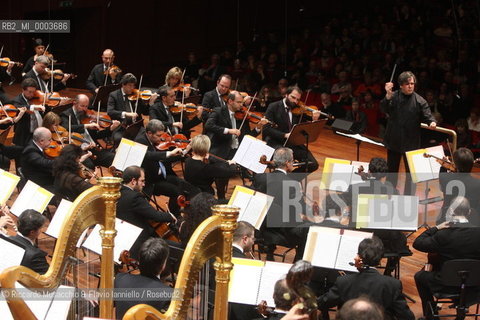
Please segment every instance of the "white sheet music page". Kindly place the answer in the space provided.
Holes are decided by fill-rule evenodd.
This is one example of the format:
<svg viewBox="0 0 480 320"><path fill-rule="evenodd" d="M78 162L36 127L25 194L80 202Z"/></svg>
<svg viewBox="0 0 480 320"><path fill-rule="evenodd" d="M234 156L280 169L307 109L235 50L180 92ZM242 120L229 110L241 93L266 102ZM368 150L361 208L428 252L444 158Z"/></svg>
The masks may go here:
<svg viewBox="0 0 480 320"><path fill-rule="evenodd" d="M123 171L126 168L125 163L128 157L131 148L134 144L134 142L130 140L123 138L122 138L120 143L116 150L114 159L112 163L112 166L119 170Z"/></svg>
<svg viewBox="0 0 480 320"><path fill-rule="evenodd" d="M273 298L274 287L276 282L280 279L284 278L288 272L292 265L292 264L276 262L266 261L262 274L259 287L257 300L255 305L257 305L263 300L267 301L267 306L275 307L275 304Z"/></svg>
<svg viewBox="0 0 480 320"><path fill-rule="evenodd" d="M50 236L57 239L60 233L63 222L66 215L70 209L73 203L65 199L62 199L45 233Z"/></svg>
<svg viewBox="0 0 480 320"><path fill-rule="evenodd" d="M39 186L33 182L29 180L25 185L21 192L9 211L18 217L22 212L28 209L33 209L41 213L43 212L53 196L53 194L47 190Z"/></svg>
<svg viewBox="0 0 480 320"><path fill-rule="evenodd" d="M116 217L115 228L117 232L115 237L114 252L114 258L116 262L120 262L120 256L121 252L125 250L129 250L140 234L144 230L134 225L117 218ZM100 255L102 254L101 239L100 233L101 226L97 224L92 231L82 246Z"/></svg>
<svg viewBox="0 0 480 320"><path fill-rule="evenodd" d="M274 197L258 192L256 192L251 198L246 209L244 210L242 215L237 219L240 221L246 221L253 225L255 229L259 230L272 203Z"/></svg>
<svg viewBox="0 0 480 320"><path fill-rule="evenodd" d="M234 206L240 208L238 219L240 221L242 217L250 202L254 195L249 193L243 192L241 187L237 186L238 190L239 191L235 192L235 196L233 200L234 201L228 204Z"/></svg>
<svg viewBox="0 0 480 320"><path fill-rule="evenodd" d="M361 241L366 238L371 238L374 233L356 231L343 229L343 233L342 238L340 242L340 246L338 247L338 251L335 268L337 270L343 270L347 271L358 272L355 266L350 266L349 263L354 261L354 259L358 252L358 246Z"/></svg>
<svg viewBox="0 0 480 320"><path fill-rule="evenodd" d="M417 230L418 226L418 215L419 197L415 196L392 195L393 209L393 215L391 225L391 230L402 230L413 231Z"/></svg>
<svg viewBox="0 0 480 320"><path fill-rule="evenodd" d="M416 173L418 181L419 182L435 179L435 176L432 170L431 160L430 158L426 158L421 153L412 155L412 160L414 164L414 169ZM438 178L438 173L437 171L436 177Z"/></svg>
<svg viewBox="0 0 480 320"><path fill-rule="evenodd" d="M439 164L437 160L432 157L430 158L428 158L428 159L430 163L431 169L433 173L433 178L435 179L439 178L439 172L441 167L440 162ZM428 153L442 159L445 157L443 146L439 145L440 146L436 146L428 148L427 149L427 153Z"/></svg>
<svg viewBox="0 0 480 320"><path fill-rule="evenodd" d="M342 192L346 192L351 183L354 169L353 165L348 164L334 163L332 167L332 170L330 179L330 183L328 189Z"/></svg>
<svg viewBox="0 0 480 320"><path fill-rule="evenodd" d="M130 150L129 154L126 161L124 165L125 167L123 168L126 168L133 165L140 166L141 166L142 163L146 154L148 147L145 145L139 143L135 143Z"/></svg>
<svg viewBox="0 0 480 320"><path fill-rule="evenodd" d="M0 252L2 252L2 259L0 259L0 272L9 267L16 266L20 265L22 260L25 253L25 249L15 244L0 237Z"/></svg>
<svg viewBox="0 0 480 320"><path fill-rule="evenodd" d="M261 164L260 161L261 156L265 155L268 161L272 156L275 150L269 146L263 141L255 138L249 135L245 135L243 139L232 160L233 160L238 164L258 174L264 172L268 165Z"/></svg>
<svg viewBox="0 0 480 320"><path fill-rule="evenodd" d="M235 263L231 272L228 297L228 301L238 303L256 305L258 293L259 285L262 275L264 263L261 261L249 261L249 259L239 259L235 258L231 262Z"/></svg>
<svg viewBox="0 0 480 320"><path fill-rule="evenodd" d="M337 253L341 238L340 229L321 227L310 227L306 243L305 251L303 259L311 262L314 266L334 269Z"/></svg>
<svg viewBox="0 0 480 320"><path fill-rule="evenodd" d="M3 206L10 197L21 178L7 171L0 169L0 186L2 186L2 188L0 188L0 206Z"/></svg>

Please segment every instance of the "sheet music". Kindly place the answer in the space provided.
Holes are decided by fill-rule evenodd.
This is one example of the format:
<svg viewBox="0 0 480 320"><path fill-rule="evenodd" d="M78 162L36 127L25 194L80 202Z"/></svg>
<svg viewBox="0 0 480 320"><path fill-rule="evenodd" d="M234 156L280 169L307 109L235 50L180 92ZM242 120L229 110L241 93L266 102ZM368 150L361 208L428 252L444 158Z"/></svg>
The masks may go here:
<svg viewBox="0 0 480 320"><path fill-rule="evenodd" d="M43 212L53 196L53 194L47 190L39 186L33 182L29 180L25 185L15 202L9 211L18 217L22 212L28 209L33 209L41 213Z"/></svg>
<svg viewBox="0 0 480 320"><path fill-rule="evenodd" d="M33 298L29 300L25 299L25 302L38 320L50 320L67 319L68 312L70 308L71 302L74 294L75 288L61 285L56 291L54 295L42 295L32 291L31 294ZM2 320L14 320L6 301L3 296L0 300L0 313L2 316ZM17 281L16 286L17 289L28 290L19 283ZM61 294L58 294L59 290L61 290Z"/></svg>
<svg viewBox="0 0 480 320"><path fill-rule="evenodd" d="M123 138L122 139L116 151L115 157L112 163L112 166L119 170L123 171L126 168L133 165L141 166L142 163L148 148L148 147L142 144Z"/></svg>
<svg viewBox="0 0 480 320"><path fill-rule="evenodd" d="M238 149L233 158L236 163L258 174L265 172L267 165L262 164L259 162L262 155L266 155L268 161L272 156L275 150L269 146L263 141L255 138L249 135L245 135Z"/></svg>
<svg viewBox="0 0 480 320"><path fill-rule="evenodd" d="M418 153L413 155L412 156L413 168L415 171L417 177L417 181L415 182L421 182L435 179L434 173L432 172L432 168L430 159L423 156L423 153ZM412 165L411 167L409 163L409 165L412 170ZM437 176L438 178L438 174L437 172Z"/></svg>
<svg viewBox="0 0 480 320"><path fill-rule="evenodd" d="M2 169L0 169L0 184L3 188L0 188L0 206L3 206L7 201L10 197L21 178L9 172Z"/></svg>
<svg viewBox="0 0 480 320"><path fill-rule="evenodd" d="M438 180L439 176L439 172L441 167L441 164L432 157L430 158L428 158L428 159L430 163L431 169L433 173L433 178ZM439 145L440 146L436 146L428 148L427 149L427 153L428 153L442 159L445 157L443 146Z"/></svg>
<svg viewBox="0 0 480 320"><path fill-rule="evenodd" d="M257 305L263 300L267 301L267 306L275 307L275 304L273 298L274 287L276 282L280 279L284 278L290 269L292 264L276 262L266 261L262 274L258 290L258 296L255 305Z"/></svg>
<svg viewBox="0 0 480 320"><path fill-rule="evenodd" d="M254 305L257 303L258 290L259 284L261 280L264 262L258 261L261 264L250 265L235 263L231 272L228 299L229 302L233 302ZM234 259L238 262L249 259Z"/></svg>
<svg viewBox="0 0 480 320"><path fill-rule="evenodd" d="M328 189L342 192L346 192L351 183L354 168L351 164L333 163L330 181Z"/></svg>
<svg viewBox="0 0 480 320"><path fill-rule="evenodd" d="M231 199L234 201L229 201L229 205L235 206L239 208L240 208L238 221L240 218L244 213L250 201L254 194L242 192L242 188L240 188L237 185L236 190L237 192L234 191L234 197L233 194ZM255 191L251 190L249 190L253 192Z"/></svg>
<svg viewBox="0 0 480 320"><path fill-rule="evenodd" d="M2 259L0 259L0 272L9 267L16 266L20 265L25 253L25 249L7 240L0 236L0 252L2 252Z"/></svg>
<svg viewBox="0 0 480 320"><path fill-rule="evenodd" d="M337 131L334 133L352 138L358 140L369 143L381 146L384 146L384 144L380 143L368 138L363 136L359 134L351 134L343 133L339 131Z"/></svg>
<svg viewBox="0 0 480 320"><path fill-rule="evenodd" d="M251 197L247 207L242 213L242 215L239 215L238 221L246 221L253 225L255 229L259 230L262 224L268 210L273 201L273 197L262 193L257 192Z"/></svg>
<svg viewBox="0 0 480 320"><path fill-rule="evenodd" d="M418 229L418 215L419 197L415 196L405 196L396 195L392 196L393 208L393 215L391 225L391 230L403 230L414 231Z"/></svg>
<svg viewBox="0 0 480 320"><path fill-rule="evenodd" d="M366 228L373 229L390 229L392 221L394 214L394 207L393 200L388 198L388 195L368 195L358 194L359 202L364 202L360 199L363 197L368 197L367 203L368 213L368 223ZM356 211L360 210L359 205Z"/></svg>
<svg viewBox="0 0 480 320"><path fill-rule="evenodd" d="M354 259L358 252L358 247L360 243L363 239L372 237L372 233L356 231L348 230L345 229L341 239L340 244L337 255L335 269L338 270L343 270L347 271L358 272L358 270L353 266L349 265L350 262L354 262Z"/></svg>
<svg viewBox="0 0 480 320"><path fill-rule="evenodd" d="M116 217L115 228L117 232L114 241L115 241L114 248L114 258L116 262L120 262L120 256L121 252L125 250L129 250L143 230L143 229L117 218ZM97 224L92 231L83 244L83 247L92 251L100 255L102 254L102 249L101 244L102 242L100 234L101 225Z"/></svg>
<svg viewBox="0 0 480 320"><path fill-rule="evenodd" d="M313 254L310 262L315 266L334 269L337 253L341 238L340 229L321 227L310 227L305 250L304 259L308 261L310 260L306 256L309 251L313 250ZM315 242L311 240L315 238Z"/></svg>
<svg viewBox="0 0 480 320"><path fill-rule="evenodd" d="M62 199L45 233L50 236L54 238L58 238L65 217L71 207L73 203L65 199Z"/></svg>

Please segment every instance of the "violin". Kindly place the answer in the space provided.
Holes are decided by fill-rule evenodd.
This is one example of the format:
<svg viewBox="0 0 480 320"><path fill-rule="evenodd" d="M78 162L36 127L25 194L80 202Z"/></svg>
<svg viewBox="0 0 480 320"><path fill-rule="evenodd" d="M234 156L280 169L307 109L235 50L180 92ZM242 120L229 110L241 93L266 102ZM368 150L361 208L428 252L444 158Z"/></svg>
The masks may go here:
<svg viewBox="0 0 480 320"><path fill-rule="evenodd" d="M320 116L321 115L331 120L335 118L331 115L318 110L318 107L311 105L313 106L307 106L304 102L300 101L299 101L297 105L297 108L292 108L292 114L298 115L305 114L310 117L313 117L313 113L316 112L320 112Z"/></svg>
<svg viewBox="0 0 480 320"><path fill-rule="evenodd" d="M53 79L58 80L62 80L63 78L66 74L62 70L58 69L53 70L53 71L48 68L47 67L41 77L44 80L48 80L53 77ZM70 78L73 79L77 77L78 76L74 74L70 74Z"/></svg>
<svg viewBox="0 0 480 320"><path fill-rule="evenodd" d="M61 151L63 148L62 144L61 144L54 140L53 139L50 143L50 144L44 151L45 154L48 158L53 159L59 156Z"/></svg>
<svg viewBox="0 0 480 320"><path fill-rule="evenodd" d="M425 153L422 155L426 158L433 158L443 167L451 172L456 172L457 170L454 163L447 158L448 157L441 158L431 154Z"/></svg>
<svg viewBox="0 0 480 320"><path fill-rule="evenodd" d="M55 107L69 103L70 103L76 100L75 99L66 97L63 97L57 92L48 93L46 94L39 90L36 90L35 94L34 95L30 100L30 101L34 101L34 104L43 104L45 101L45 105L46 105L50 107Z"/></svg>
<svg viewBox="0 0 480 320"><path fill-rule="evenodd" d="M8 67L9 64L12 63L16 66L21 67L23 67L23 63L12 61L7 57L2 57L4 58L0 58L0 67Z"/></svg>
<svg viewBox="0 0 480 320"><path fill-rule="evenodd" d="M276 169L277 167L274 161L268 161L266 155L262 155L259 160L260 163L264 165L267 165L267 168L272 169ZM297 167L305 165L305 162L299 162L295 160L295 161L292 165L293 167Z"/></svg>
<svg viewBox="0 0 480 320"><path fill-rule="evenodd" d="M143 100L149 100L154 93L150 90L145 90L139 91L139 89L133 89L132 93L129 96L128 94L128 99L132 101L135 101L139 99L139 98Z"/></svg>
<svg viewBox="0 0 480 320"><path fill-rule="evenodd" d="M248 107L243 107L239 110L235 112L235 118L238 120L243 120L246 116L251 123L256 124L257 124L264 118L262 113L258 112L248 111ZM267 119L268 123L273 127L277 125L271 121Z"/></svg>
<svg viewBox="0 0 480 320"><path fill-rule="evenodd" d="M181 134L176 134L172 136L166 132L162 134L161 138L160 138L162 142L161 142L155 147L159 150L163 151L167 150L171 148L178 148L185 149L191 141L187 139L185 135Z"/></svg>
<svg viewBox="0 0 480 320"><path fill-rule="evenodd" d="M108 74L113 73L118 74L122 72L122 70L117 66L113 64L112 64L104 71L104 75L110 75Z"/></svg>
<svg viewBox="0 0 480 320"><path fill-rule="evenodd" d="M104 129L109 127L111 126L113 122L110 116L104 112L100 112L99 114L93 110L87 110L85 114L86 117L82 120L82 124L97 123L100 127Z"/></svg>
<svg viewBox="0 0 480 320"><path fill-rule="evenodd" d="M120 255L119 261L120 259L121 264L120 269L119 267L118 272L123 273L139 274L139 262L135 259L131 258L130 253L128 250L123 250Z"/></svg>
<svg viewBox="0 0 480 320"><path fill-rule="evenodd" d="M174 105L170 107L170 112L173 114L178 114L182 112L183 111L187 113L187 117L189 115L195 115L196 112L200 106L198 106L192 103L189 103L183 104L177 101L176 101ZM214 110L210 108L203 107L203 111L210 112Z"/></svg>
<svg viewBox="0 0 480 320"><path fill-rule="evenodd" d="M7 104L0 108L0 110L3 110L3 113L0 114L0 119L2 119L6 117L10 117L12 118L16 116L20 111L18 108L13 105L9 104Z"/></svg>
<svg viewBox="0 0 480 320"><path fill-rule="evenodd" d="M179 91L181 92L190 90L199 91L199 89L192 87L191 84L185 83L180 83L180 84L172 88L175 92Z"/></svg>

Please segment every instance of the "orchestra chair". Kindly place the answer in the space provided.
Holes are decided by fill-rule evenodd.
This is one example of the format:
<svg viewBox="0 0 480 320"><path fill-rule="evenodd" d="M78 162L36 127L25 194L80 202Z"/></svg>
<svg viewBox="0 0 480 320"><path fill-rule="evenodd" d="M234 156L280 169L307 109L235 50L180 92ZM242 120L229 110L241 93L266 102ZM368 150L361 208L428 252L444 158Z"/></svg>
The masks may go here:
<svg viewBox="0 0 480 320"><path fill-rule="evenodd" d="M468 259L455 259L444 262L441 272L441 278L442 284L445 288L441 291L433 293L434 301L430 305L434 319L438 319L450 317L455 317L456 320L465 319L466 316L471 317L475 316L475 320L479 316L480 292L480 260ZM437 315L438 303L452 303L448 308L456 309L456 314L443 315ZM468 314L469 306L477 305L475 314Z"/></svg>

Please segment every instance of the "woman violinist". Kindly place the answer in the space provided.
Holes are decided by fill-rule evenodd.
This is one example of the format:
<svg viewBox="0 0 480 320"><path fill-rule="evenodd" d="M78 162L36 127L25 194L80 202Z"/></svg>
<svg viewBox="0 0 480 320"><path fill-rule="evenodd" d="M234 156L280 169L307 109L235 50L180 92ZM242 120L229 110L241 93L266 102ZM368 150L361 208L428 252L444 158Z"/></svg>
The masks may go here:
<svg viewBox="0 0 480 320"><path fill-rule="evenodd" d="M190 96L192 90L190 84L183 84L183 71L178 67L172 67L167 73L165 79L165 84L159 88L167 87L172 88L176 92L176 96L178 99L187 98Z"/></svg>
<svg viewBox="0 0 480 320"><path fill-rule="evenodd" d="M33 46L35 54L35 55L29 58L26 62L22 71L22 76L23 76L32 69L33 66L37 57L45 54L45 47L43 43L42 39L38 38L39 39L32 39L33 41Z"/></svg>
<svg viewBox="0 0 480 320"><path fill-rule="evenodd" d="M185 180L197 187L202 191L213 195L215 193L212 184L216 178L229 178L238 173L234 160L220 160L214 157L210 157L208 153L210 148L210 139L205 135L196 135L191 141L192 157L185 160Z"/></svg>
<svg viewBox="0 0 480 320"><path fill-rule="evenodd" d="M71 144L65 146L61 151L59 156L54 160L53 169L55 193L60 195L68 200L73 201L77 198L79 194L93 186L93 185L86 180L91 177L84 173L87 172L81 163L91 156L90 152L85 153L79 146Z"/></svg>

